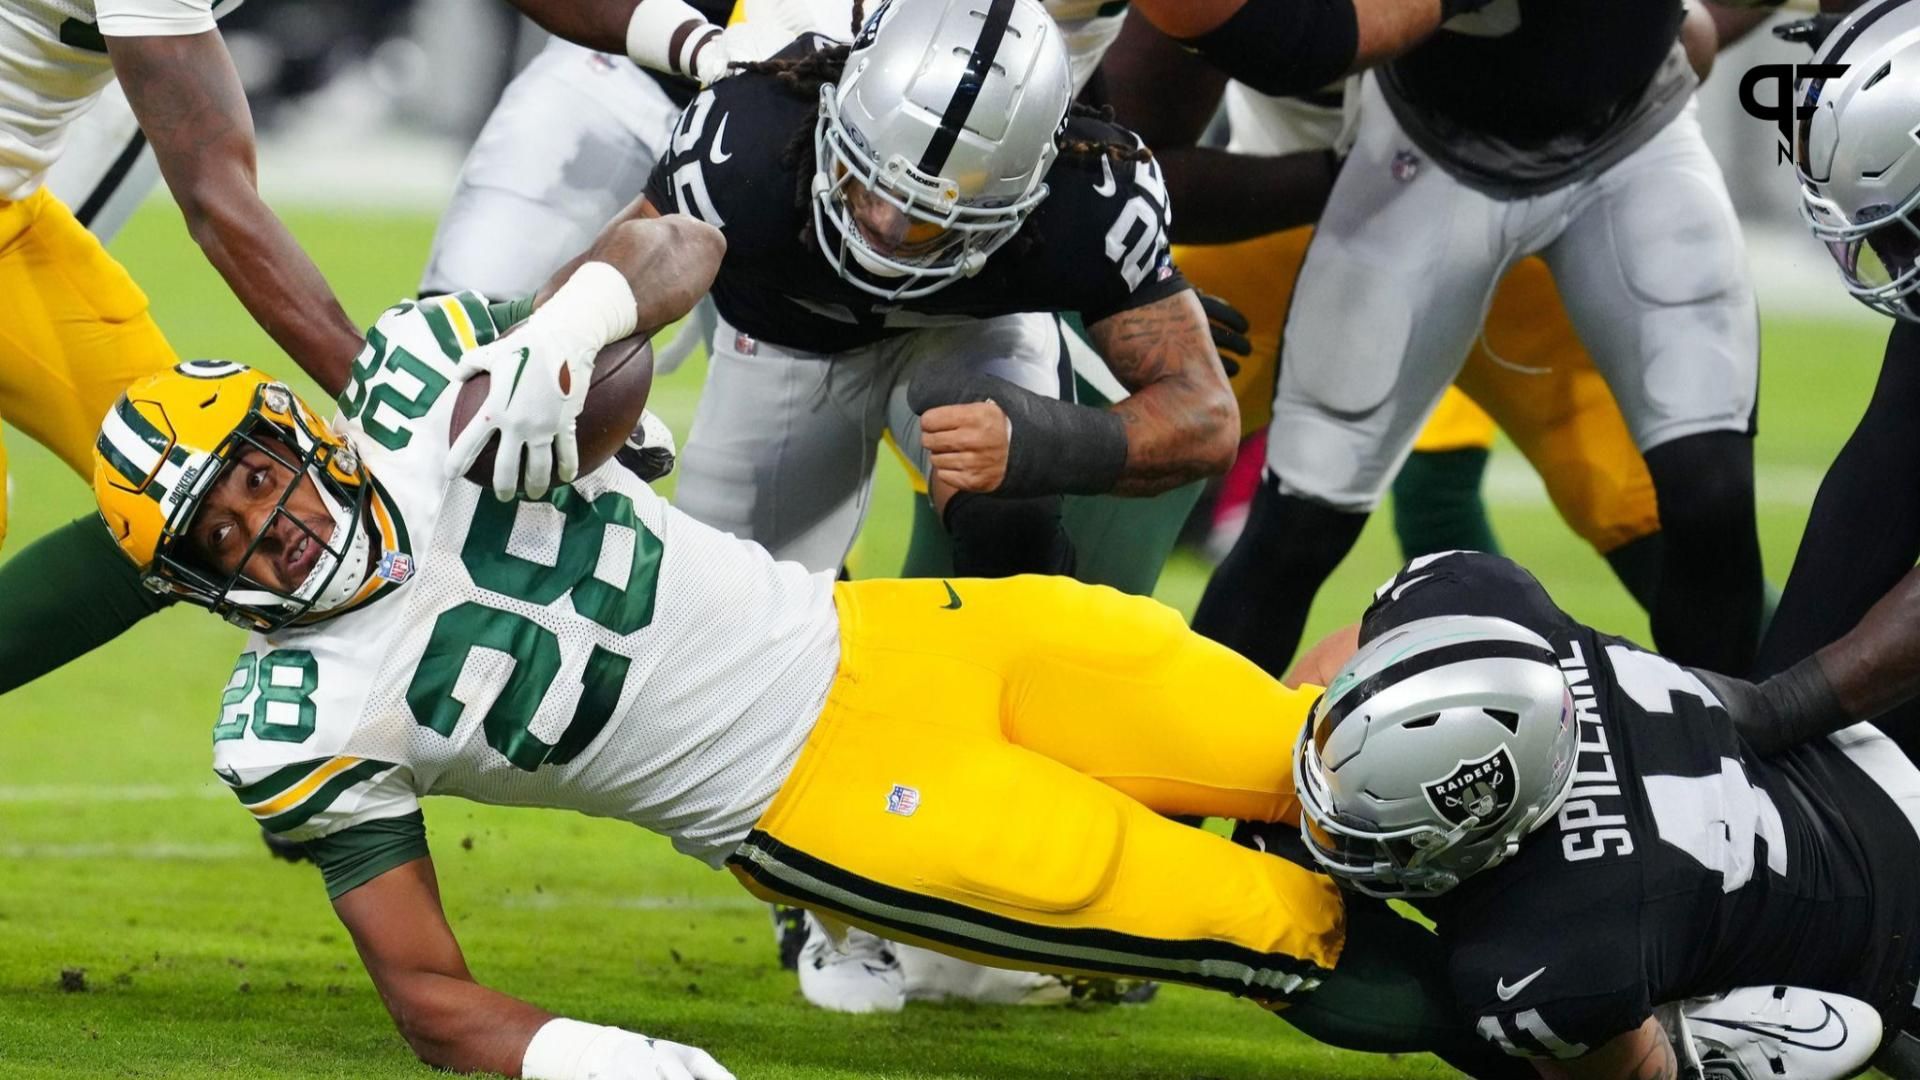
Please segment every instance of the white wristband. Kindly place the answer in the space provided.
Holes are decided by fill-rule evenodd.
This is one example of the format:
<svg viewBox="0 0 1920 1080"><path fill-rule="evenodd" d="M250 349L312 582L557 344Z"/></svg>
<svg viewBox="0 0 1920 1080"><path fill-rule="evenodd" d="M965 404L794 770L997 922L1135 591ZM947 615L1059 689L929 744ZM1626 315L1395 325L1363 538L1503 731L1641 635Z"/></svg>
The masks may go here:
<svg viewBox="0 0 1920 1080"><path fill-rule="evenodd" d="M536 309L525 324L525 331L542 337L568 357L584 356L588 364L601 348L632 334L637 327L638 309L632 289L624 274L606 262L590 261L578 267L554 295Z"/></svg>
<svg viewBox="0 0 1920 1080"><path fill-rule="evenodd" d="M698 77L703 53L716 46L722 28L708 21L704 15L681 0L638 0L626 31L626 53L635 62L652 70L685 77Z"/></svg>

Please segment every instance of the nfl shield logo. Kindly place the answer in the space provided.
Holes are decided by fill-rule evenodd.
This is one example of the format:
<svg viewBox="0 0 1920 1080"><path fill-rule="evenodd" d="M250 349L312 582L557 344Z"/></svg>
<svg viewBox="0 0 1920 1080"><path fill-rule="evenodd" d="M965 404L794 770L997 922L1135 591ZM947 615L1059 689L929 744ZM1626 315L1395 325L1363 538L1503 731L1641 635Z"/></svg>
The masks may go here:
<svg viewBox="0 0 1920 1080"><path fill-rule="evenodd" d="M1401 150L1395 154L1391 162L1390 168L1392 176L1399 182L1408 182L1415 178L1420 168L1420 158L1410 150Z"/></svg>
<svg viewBox="0 0 1920 1080"><path fill-rule="evenodd" d="M1423 785L1423 792L1429 804L1442 819L1455 826L1465 825L1471 818L1476 829L1491 826L1505 817L1514 805L1517 787L1515 770L1508 750L1504 744L1487 755L1473 761L1462 761L1446 776Z"/></svg>
<svg viewBox="0 0 1920 1080"><path fill-rule="evenodd" d="M920 796L916 789L908 786L896 784L892 788L887 798L887 812L903 816L912 816L919 806Z"/></svg>
<svg viewBox="0 0 1920 1080"><path fill-rule="evenodd" d="M376 570L377 576L397 584L404 583L413 575L415 567L411 555L399 552L391 552L383 555Z"/></svg>

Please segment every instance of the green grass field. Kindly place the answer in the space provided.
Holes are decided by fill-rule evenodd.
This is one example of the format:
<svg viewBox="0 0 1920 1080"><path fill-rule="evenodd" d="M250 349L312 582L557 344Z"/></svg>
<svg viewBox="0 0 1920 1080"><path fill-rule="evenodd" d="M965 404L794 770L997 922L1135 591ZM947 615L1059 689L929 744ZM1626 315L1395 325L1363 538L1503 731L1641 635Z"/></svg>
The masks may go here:
<svg viewBox="0 0 1920 1080"><path fill-rule="evenodd" d="M184 607L151 620L109 648L0 701L0 1077L420 1077L428 1075L395 1034L312 870L268 860L251 822L209 772L209 727L241 635ZM1372 1059L1320 1049L1248 1004L1172 988L1147 1008L1070 1011L914 1006L892 1018L849 1018L816 1013L800 1000L792 978L774 968L766 913L732 883L628 825L434 799L427 812L449 914L478 977L554 1010L707 1047L746 1080L892 1078L1148 1078L1415 1077L1449 1074L1430 1058ZM1771 578L1784 580L1814 486L1860 411L1877 367L1883 329L1855 323L1768 325L1759 447L1761 528ZM155 313L183 355L233 357L293 376L193 247L171 206L157 204L138 216L114 248L152 295ZM360 320L413 291L433 225L427 218L306 214L289 221ZM1505 544L1574 612L1604 628L1644 638L1645 621L1597 557L1564 530L1545 502L1522 495L1497 500L1495 521ZM16 434L10 441L14 486L11 550L92 506L85 487L48 454ZM1383 516L1323 593L1310 632L1348 622L1398 562ZM897 568L908 493L883 461L882 492L854 563L863 576ZM656 385L654 406L683 434L702 375L696 363ZM1168 570L1161 596L1189 612L1204 583L1204 567L1183 559Z"/></svg>

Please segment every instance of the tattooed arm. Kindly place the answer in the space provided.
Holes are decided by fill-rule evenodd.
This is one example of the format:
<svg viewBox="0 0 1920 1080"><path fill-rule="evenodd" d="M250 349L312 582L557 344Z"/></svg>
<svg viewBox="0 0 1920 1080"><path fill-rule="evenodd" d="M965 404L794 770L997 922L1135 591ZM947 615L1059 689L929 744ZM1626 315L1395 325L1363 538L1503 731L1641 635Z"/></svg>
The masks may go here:
<svg viewBox="0 0 1920 1080"><path fill-rule="evenodd" d="M1545 1080L1675 1080L1679 1075L1679 1066L1671 1044L1657 1017L1649 1016L1639 1028L1616 1037L1579 1058L1563 1060L1536 1059L1535 1068Z"/></svg>
<svg viewBox="0 0 1920 1080"><path fill-rule="evenodd" d="M1111 409L1127 426L1126 466L1114 492L1129 495L1155 494L1199 478L1222 474L1231 466L1237 448L1239 421L1236 401L1215 349L1206 317L1195 293L1191 290L1115 314L1087 327L1093 344L1118 380L1133 393Z"/></svg>
<svg viewBox="0 0 1920 1080"><path fill-rule="evenodd" d="M256 322L329 394L340 392L363 338L316 267L257 193L254 127L244 93L218 30L179 36L106 37L108 53L142 129L153 146L162 173L196 241Z"/></svg>

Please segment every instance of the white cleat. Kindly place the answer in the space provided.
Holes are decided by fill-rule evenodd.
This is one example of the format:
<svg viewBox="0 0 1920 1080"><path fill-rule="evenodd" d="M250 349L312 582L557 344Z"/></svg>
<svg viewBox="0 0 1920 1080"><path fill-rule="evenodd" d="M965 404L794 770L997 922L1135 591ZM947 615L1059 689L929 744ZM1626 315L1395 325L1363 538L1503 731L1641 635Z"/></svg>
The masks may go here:
<svg viewBox="0 0 1920 1080"><path fill-rule="evenodd" d="M1862 1001L1835 993L1776 985L1740 988L1717 998L1691 1001L1683 1004L1684 1028L1698 1052L1698 1074L1706 1080L1844 1080L1863 1070L1881 1042L1882 1022L1878 1012ZM1681 1035L1682 1057L1687 1039Z"/></svg>
<svg viewBox="0 0 1920 1080"><path fill-rule="evenodd" d="M985 1004L1050 1006L1068 1004L1072 999L1071 986L1057 976L989 967L915 946L895 943L892 947L904 976L905 996L912 1001L968 1001Z"/></svg>
<svg viewBox="0 0 1920 1080"><path fill-rule="evenodd" d="M839 940L811 912L806 917L808 937L798 956L799 985L804 998L818 1008L847 1013L898 1012L905 1006L904 975L890 943L864 930L849 927Z"/></svg>

